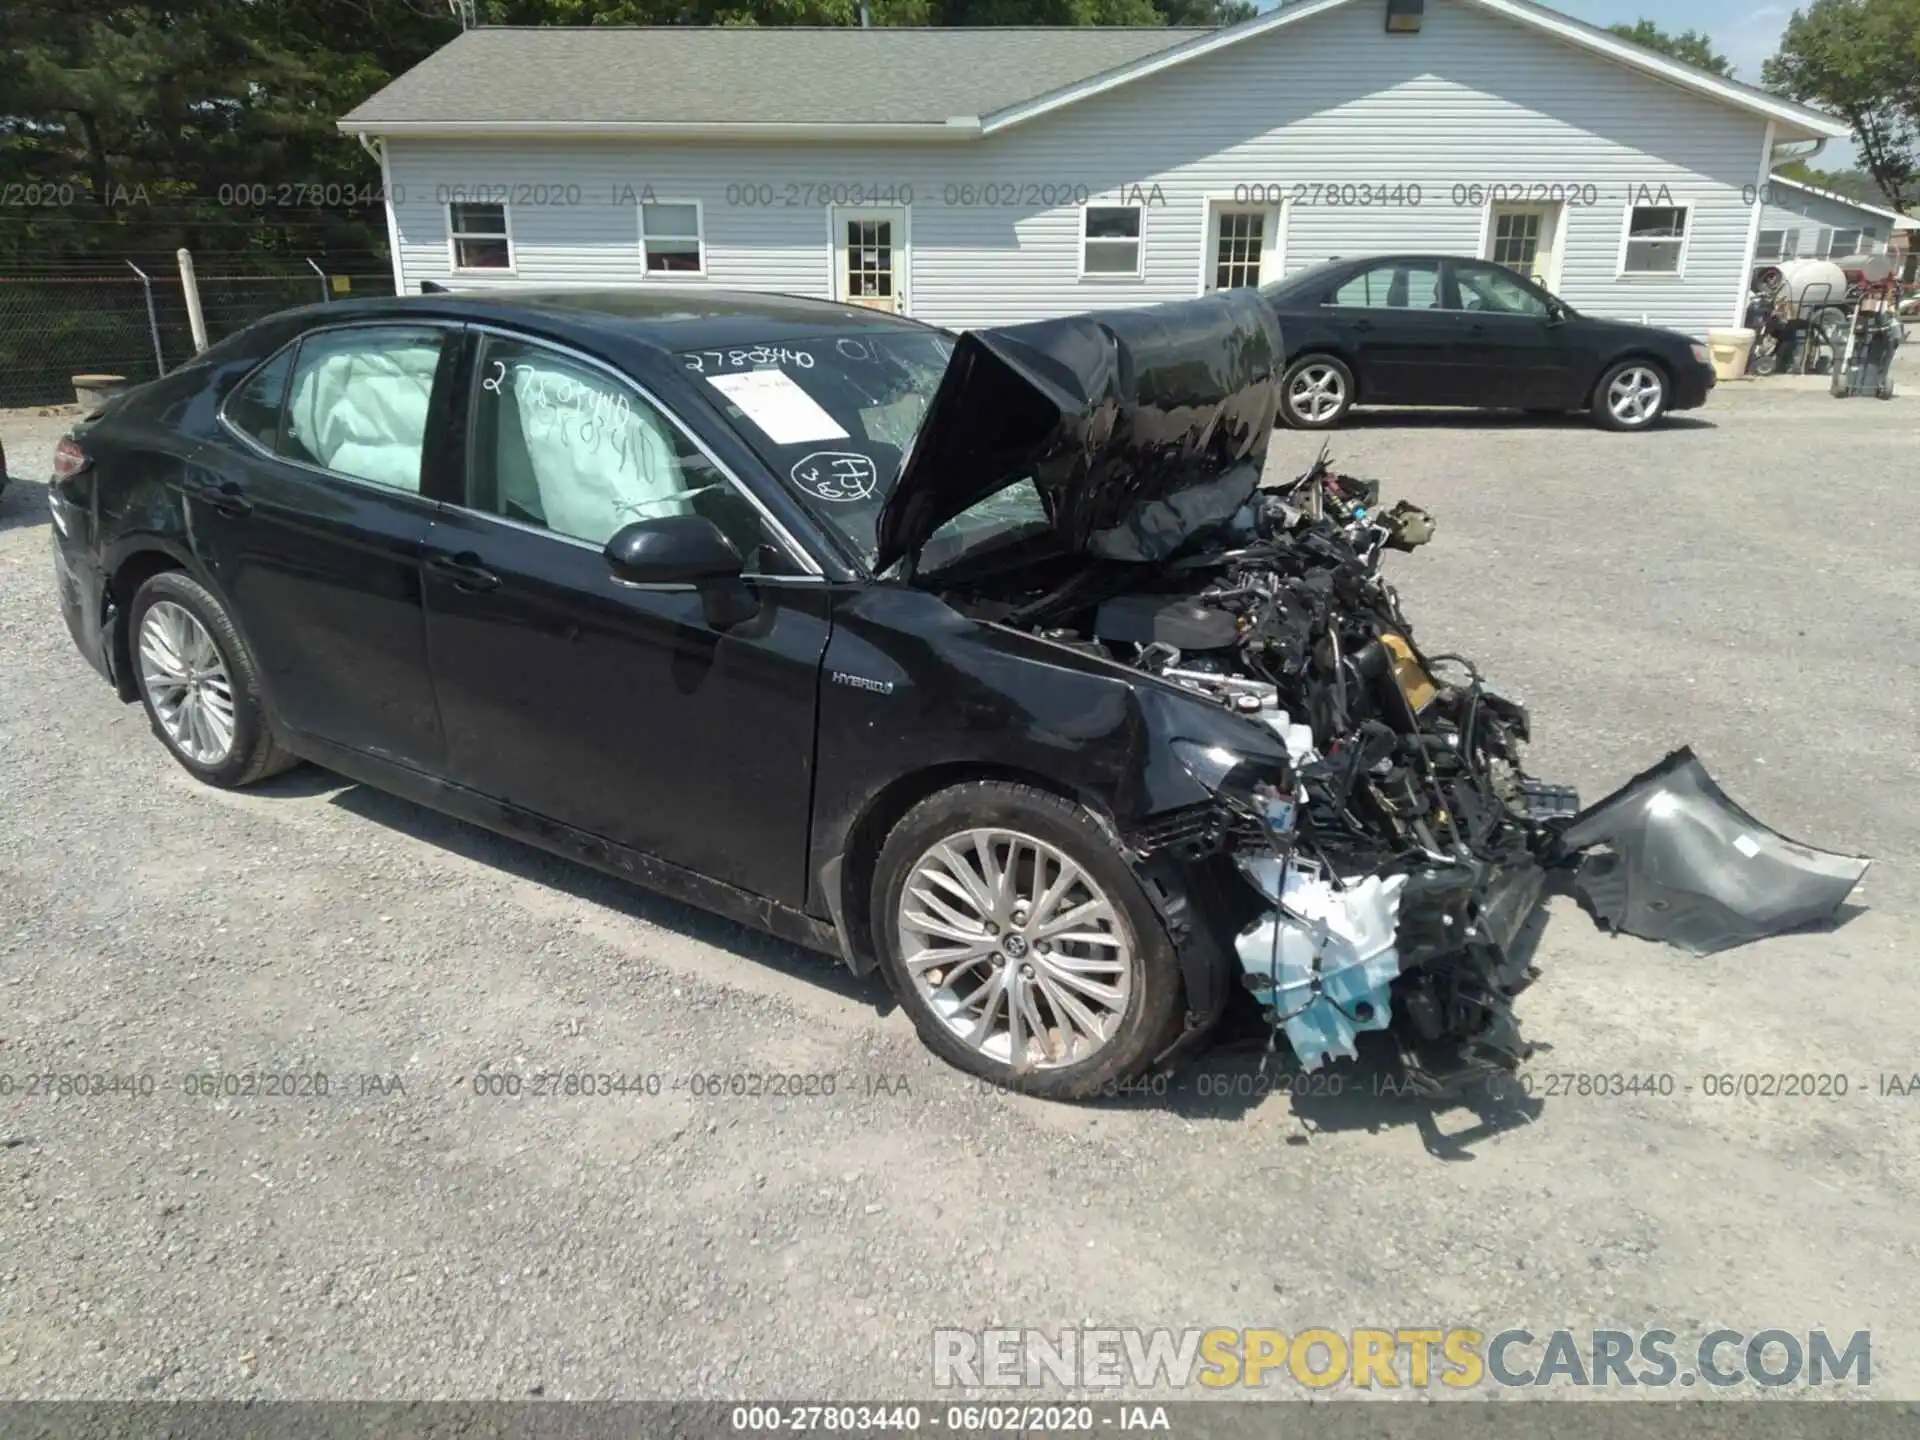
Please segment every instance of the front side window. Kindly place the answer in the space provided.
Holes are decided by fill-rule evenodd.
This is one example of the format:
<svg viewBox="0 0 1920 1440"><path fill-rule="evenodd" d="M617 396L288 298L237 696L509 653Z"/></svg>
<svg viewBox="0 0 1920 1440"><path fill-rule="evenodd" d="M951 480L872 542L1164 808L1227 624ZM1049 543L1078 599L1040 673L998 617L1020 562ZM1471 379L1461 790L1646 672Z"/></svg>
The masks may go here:
<svg viewBox="0 0 1920 1440"><path fill-rule="evenodd" d="M472 411L468 500L469 507L598 547L631 522L692 513L708 516L735 543L752 574L792 573L793 565L767 532L756 508L684 433L633 387L596 366L532 343L489 336L481 356Z"/></svg>
<svg viewBox="0 0 1920 1440"><path fill-rule="evenodd" d="M641 240L645 269L650 272L704 273L702 209L698 202L646 202L639 206L641 221Z"/></svg>
<svg viewBox="0 0 1920 1440"><path fill-rule="evenodd" d="M703 388L744 441L800 501L862 556L873 555L877 520L944 373L953 348L952 338L939 331L916 329L874 329L681 353L679 357L693 383Z"/></svg>
<svg viewBox="0 0 1920 1440"><path fill-rule="evenodd" d="M1374 266L1362 271L1341 284L1332 297L1331 304L1351 308L1433 309L1441 306L1438 262L1395 262Z"/></svg>
<svg viewBox="0 0 1920 1440"><path fill-rule="evenodd" d="M1689 216L1689 208L1682 206L1633 206L1629 213L1623 268L1625 274L1676 274L1680 272Z"/></svg>
<svg viewBox="0 0 1920 1440"><path fill-rule="evenodd" d="M374 326L313 333L300 342L277 439L278 453L292 460L398 490L419 493L427 415L444 338L441 331L425 327Z"/></svg>
<svg viewBox="0 0 1920 1440"><path fill-rule="evenodd" d="M507 270L512 268L512 255L505 203L455 202L448 205L453 268L457 270Z"/></svg>
<svg viewBox="0 0 1920 1440"><path fill-rule="evenodd" d="M1106 277L1132 277L1142 274L1144 206L1136 204L1126 205L1090 205L1083 211L1082 266L1084 275Z"/></svg>
<svg viewBox="0 0 1920 1440"><path fill-rule="evenodd" d="M1461 264L1454 267L1461 308L1470 311L1545 317L1549 311L1546 301L1521 283L1512 272L1499 266Z"/></svg>

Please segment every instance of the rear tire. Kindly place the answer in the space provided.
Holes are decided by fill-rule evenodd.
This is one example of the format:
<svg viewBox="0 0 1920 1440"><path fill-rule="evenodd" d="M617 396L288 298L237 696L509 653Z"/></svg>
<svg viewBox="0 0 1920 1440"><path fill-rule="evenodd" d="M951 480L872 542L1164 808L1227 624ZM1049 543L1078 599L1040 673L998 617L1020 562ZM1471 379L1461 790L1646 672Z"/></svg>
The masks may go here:
<svg viewBox="0 0 1920 1440"><path fill-rule="evenodd" d="M1173 943L1126 859L1084 807L1032 787L998 780L962 784L922 800L892 829L879 854L872 893L873 934L882 969L928 1048L959 1069L1019 1092L1056 1100L1092 1099L1141 1074L1176 1036L1183 1012L1183 987Z"/></svg>
<svg viewBox="0 0 1920 1440"><path fill-rule="evenodd" d="M300 762L276 744L267 723L256 666L219 598L184 572L166 571L152 576L137 589L128 613L129 647L136 687L153 729L175 760L202 782L221 788L239 788L285 770Z"/></svg>
<svg viewBox="0 0 1920 1440"><path fill-rule="evenodd" d="M1340 360L1327 354L1308 354L1297 359L1288 366L1282 381L1280 412L1285 424L1295 429L1322 430L1334 428L1342 421L1354 402L1355 384L1351 370Z"/></svg>

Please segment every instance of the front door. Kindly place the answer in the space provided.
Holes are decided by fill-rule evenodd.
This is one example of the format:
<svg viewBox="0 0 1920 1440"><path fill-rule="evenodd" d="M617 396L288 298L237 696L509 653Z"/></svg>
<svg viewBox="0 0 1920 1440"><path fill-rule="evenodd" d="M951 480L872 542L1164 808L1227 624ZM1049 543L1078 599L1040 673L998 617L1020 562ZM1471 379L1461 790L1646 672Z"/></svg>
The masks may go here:
<svg viewBox="0 0 1920 1440"><path fill-rule="evenodd" d="M1485 258L1514 270L1544 288L1551 289L1557 282L1555 267L1561 215L1559 203L1514 204L1494 203L1490 217Z"/></svg>
<svg viewBox="0 0 1920 1440"><path fill-rule="evenodd" d="M446 507L427 539L426 608L435 690L447 735L450 777L471 789L746 890L797 906L804 901L819 671L829 629L826 587L798 576L788 553L768 541L757 511L700 449L638 389L593 363L531 342L488 335L476 366L466 504ZM704 513L729 534L747 561L746 606L738 623L716 629L693 586L641 590L613 579L601 551L614 531L637 519Z"/></svg>
<svg viewBox="0 0 1920 1440"><path fill-rule="evenodd" d="M1554 319L1550 295L1527 284L1507 266L1475 261L1450 261L1451 292L1461 314L1460 352L1481 406L1551 409L1571 408L1582 401L1572 389L1575 376L1573 349L1565 321Z"/></svg>
<svg viewBox="0 0 1920 1440"><path fill-rule="evenodd" d="M434 327L387 325L339 327L310 334L258 370L226 401L220 435L196 456L184 484L196 545L236 615L278 719L293 731L418 769L436 770L443 752L427 659L420 566L434 505L421 496L425 430L447 332Z"/></svg>
<svg viewBox="0 0 1920 1440"><path fill-rule="evenodd" d="M835 299L891 313L907 313L908 279L907 211L899 208L858 208L834 207L831 212L834 241Z"/></svg>

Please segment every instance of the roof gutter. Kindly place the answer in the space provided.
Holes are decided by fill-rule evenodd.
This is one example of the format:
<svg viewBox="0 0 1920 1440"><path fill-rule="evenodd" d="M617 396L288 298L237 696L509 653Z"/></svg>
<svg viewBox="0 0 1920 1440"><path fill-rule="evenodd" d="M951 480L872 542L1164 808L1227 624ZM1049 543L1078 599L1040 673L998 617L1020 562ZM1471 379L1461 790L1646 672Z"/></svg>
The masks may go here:
<svg viewBox="0 0 1920 1440"><path fill-rule="evenodd" d="M955 116L943 122L884 123L754 122L446 121L360 119L350 116L335 123L342 133L358 136L427 137L445 139L506 137L567 140L590 139L681 138L733 140L875 140L948 142L978 140L983 130L978 116Z"/></svg>

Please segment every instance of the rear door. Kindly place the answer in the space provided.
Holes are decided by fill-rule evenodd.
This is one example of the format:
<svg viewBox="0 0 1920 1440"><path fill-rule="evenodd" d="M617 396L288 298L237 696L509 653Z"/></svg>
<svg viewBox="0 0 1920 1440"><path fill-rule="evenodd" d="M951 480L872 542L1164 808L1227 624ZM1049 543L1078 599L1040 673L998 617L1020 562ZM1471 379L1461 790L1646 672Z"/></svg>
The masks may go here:
<svg viewBox="0 0 1920 1440"><path fill-rule="evenodd" d="M742 488L658 402L618 371L584 354L504 333L484 333L468 393L466 491L431 526L425 572L427 627L452 779L485 795L797 908L805 899L817 694L829 626L827 587ZM748 561L745 616L717 629L694 586L639 588L612 578L602 548L616 530L636 519L704 513L729 534Z"/></svg>
<svg viewBox="0 0 1920 1440"><path fill-rule="evenodd" d="M431 411L446 398L450 330L435 325L367 323L312 331L254 372L223 404L218 436L196 456L185 483L196 549L232 605L278 718L295 732L421 769L436 769L444 752L426 657L420 564L435 506L419 493Z"/></svg>
<svg viewBox="0 0 1920 1440"><path fill-rule="evenodd" d="M1460 353L1478 404L1494 407L1555 408L1574 405L1573 348L1567 324L1552 318L1549 297L1507 267L1489 262L1449 261L1449 296L1459 315Z"/></svg>
<svg viewBox="0 0 1920 1440"><path fill-rule="evenodd" d="M1386 260L1357 272L1332 290L1326 305L1345 331L1351 334L1360 372L1357 377L1360 402L1370 404L1444 405L1461 403L1462 386L1454 344L1457 318L1443 307L1441 266L1437 260Z"/></svg>

